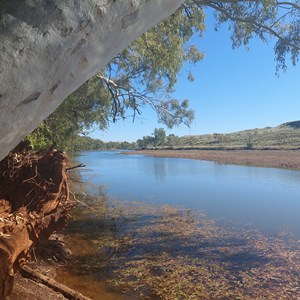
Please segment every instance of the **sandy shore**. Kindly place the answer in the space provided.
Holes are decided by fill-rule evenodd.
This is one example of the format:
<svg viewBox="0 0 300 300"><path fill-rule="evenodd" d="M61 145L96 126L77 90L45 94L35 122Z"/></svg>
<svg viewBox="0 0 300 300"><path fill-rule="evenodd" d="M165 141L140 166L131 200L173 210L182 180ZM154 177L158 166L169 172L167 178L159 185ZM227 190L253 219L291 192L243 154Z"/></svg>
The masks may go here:
<svg viewBox="0 0 300 300"><path fill-rule="evenodd" d="M140 151L128 152L125 154L142 154L157 157L165 157L184 158L201 160L214 161L219 163L230 164L265 167L282 168L287 169L300 170L300 150L233 150L229 151L211 150L138 150Z"/></svg>

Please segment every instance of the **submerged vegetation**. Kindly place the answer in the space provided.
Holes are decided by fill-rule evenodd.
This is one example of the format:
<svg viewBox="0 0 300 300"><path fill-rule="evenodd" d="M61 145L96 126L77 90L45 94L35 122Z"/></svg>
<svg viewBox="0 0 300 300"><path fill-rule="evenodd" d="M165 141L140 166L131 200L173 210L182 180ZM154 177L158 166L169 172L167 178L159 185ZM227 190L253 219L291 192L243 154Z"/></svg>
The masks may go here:
<svg viewBox="0 0 300 300"><path fill-rule="evenodd" d="M193 212L187 209L164 206L148 205L137 202L121 202L109 200L104 196L100 199L96 197L88 197L85 202L92 210L81 209L80 215L70 224L69 235L73 245L77 243L81 246L74 249L75 258L68 271L63 269L58 279L63 280L72 273L73 279L67 282L70 286L78 284L82 275L93 281L109 279L105 292L118 290L130 295L137 295L142 299L298 299L300 295L300 250L300 244L286 231L282 231L276 236L268 237L248 226L237 231L221 225L210 219L202 212ZM81 290L91 297L100 292L94 284L92 290L85 289ZM72 230L78 233L72 235Z"/></svg>

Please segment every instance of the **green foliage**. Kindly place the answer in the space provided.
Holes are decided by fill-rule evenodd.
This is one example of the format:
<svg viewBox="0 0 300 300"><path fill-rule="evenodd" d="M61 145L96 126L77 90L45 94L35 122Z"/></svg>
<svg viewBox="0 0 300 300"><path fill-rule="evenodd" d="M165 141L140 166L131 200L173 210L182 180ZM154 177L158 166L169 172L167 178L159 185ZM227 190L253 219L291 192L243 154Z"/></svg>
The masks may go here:
<svg viewBox="0 0 300 300"><path fill-rule="evenodd" d="M214 9L218 25L226 23L232 31L232 44L234 48L247 45L252 37L259 37L263 42L267 42L271 39L275 39L275 57L277 64L277 71L281 69L286 69L286 58L290 57L292 64L295 65L298 60L300 48L300 2L297 0L286 1L268 0L256 1L216 1L218 2L208 1L204 4ZM201 1L194 0L195 3L201 4Z"/></svg>
<svg viewBox="0 0 300 300"><path fill-rule="evenodd" d="M133 117L140 113L141 109L146 105L150 105L157 113L159 121L171 128L182 123L186 125L190 125L194 118L194 114L188 107L188 100L182 102L177 99L172 99L171 93L177 81L177 78L185 62L196 63L205 56L193 45L188 42L195 33L201 35L204 28L204 14L202 9L196 5L190 5L189 11L183 6L174 14L144 34L116 57L112 61L108 68L101 73L101 76L108 78L118 87L118 95L115 95L114 110L117 117L122 118L125 116L125 112L129 109L133 111ZM189 74L189 79L193 79L192 74ZM115 89L111 89L112 94L115 94Z"/></svg>
<svg viewBox="0 0 300 300"><path fill-rule="evenodd" d="M138 149L146 149L150 147L154 147L154 138L150 136L145 136L141 139L138 139L137 141L137 145Z"/></svg>
<svg viewBox="0 0 300 300"><path fill-rule="evenodd" d="M106 128L110 122L129 117L135 119L146 105L150 106L157 112L158 120L171 128L180 124L190 125L194 118L194 112L190 109L188 100L172 99L172 92L177 82L177 78L186 62L196 64L204 57L203 53L194 45L190 43L192 37L196 34L201 36L205 28L204 22L205 18L203 8L212 8L215 12L218 27L225 22L232 31L232 44L234 48L247 45L251 39L256 36L266 42L272 37L276 39L275 49L275 56L278 70L286 68L286 57L290 56L292 63L297 63L300 47L300 10L299 1L291 1L279 2L275 0L235 1L209 1L191 0L185 2L174 14L144 34L114 58L105 70L101 70L96 77L92 78L75 92L46 120L28 138L34 148L45 148L54 143L60 148L72 147L72 139L79 134L84 134L88 132L95 126L101 129ZM152 137L145 137L138 142L140 148L158 146L157 141ZM193 82L194 78L192 73L188 71L188 79ZM194 141L190 139L190 146L194 146ZM225 143L220 138L217 143Z"/></svg>
<svg viewBox="0 0 300 300"><path fill-rule="evenodd" d="M164 129L162 128L156 129L158 128L156 128L153 133L154 137L154 145L155 147L160 146L164 146L166 139L166 134Z"/></svg>
<svg viewBox="0 0 300 300"><path fill-rule="evenodd" d="M169 147L174 147L176 145L178 138L177 136L173 134L169 134L167 137L167 141L166 145Z"/></svg>
<svg viewBox="0 0 300 300"><path fill-rule="evenodd" d="M134 142L130 143L126 141L120 142L103 142L103 141L99 139L94 139L90 137L77 135L72 137L72 139L66 142L65 147L68 151L81 151L96 150L100 150L127 149L136 149L136 143Z"/></svg>
<svg viewBox="0 0 300 300"><path fill-rule="evenodd" d="M153 133L152 135L154 136L145 136L141 139L137 140L137 147L138 149L142 149L162 147L168 142L168 144L173 137L173 141L175 137L175 135L171 135L171 138L166 136L165 130L162 128L155 128Z"/></svg>
<svg viewBox="0 0 300 300"><path fill-rule="evenodd" d="M49 127L47 126L45 121L41 123L38 128L31 133L27 138L33 150L37 150L42 149L42 150L50 148L50 147L53 143L52 142L52 135L53 135Z"/></svg>
<svg viewBox="0 0 300 300"><path fill-rule="evenodd" d="M252 134L253 136L256 132L257 135L257 131L253 132L252 132L248 134L248 140L246 144L246 149L249 150L253 149Z"/></svg>
<svg viewBox="0 0 300 300"><path fill-rule="evenodd" d="M80 134L86 133L95 126L97 126L101 129L105 129L108 125L111 106L111 98L107 90L100 81L95 78L92 78L83 85L66 99L53 114L48 117L28 138L34 148L44 149L54 144L60 149L72 148L72 144L73 138Z"/></svg>
<svg viewBox="0 0 300 300"><path fill-rule="evenodd" d="M253 149L253 143L249 141L249 142L246 143L246 149L250 150Z"/></svg>
<svg viewBox="0 0 300 300"><path fill-rule="evenodd" d="M105 143L99 139L92 139L91 137L83 136L74 136L72 140L68 145L68 150L76 151L89 150L104 150L105 148Z"/></svg>

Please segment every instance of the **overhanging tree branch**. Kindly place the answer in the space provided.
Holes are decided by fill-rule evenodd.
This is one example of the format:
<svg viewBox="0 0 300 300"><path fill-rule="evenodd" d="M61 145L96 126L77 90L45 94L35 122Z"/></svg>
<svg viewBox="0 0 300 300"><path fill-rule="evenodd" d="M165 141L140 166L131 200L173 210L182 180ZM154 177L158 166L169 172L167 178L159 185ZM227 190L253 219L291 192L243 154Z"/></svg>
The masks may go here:
<svg viewBox="0 0 300 300"><path fill-rule="evenodd" d="M223 6L223 3L234 3L241 2L239 3L256 2L262 2L257 0L249 1L235 1L227 0L215 2L211 1L193 0L197 5L201 5L209 7L221 13L228 19L232 21L251 25L277 38L282 42L288 46L300 51L300 47L298 44L299 39L295 38L292 41L285 37L277 31L273 29L274 24L277 23L283 16L277 19L273 24L269 25L257 22L253 16L244 18L240 16L235 16L230 13L230 11ZM277 4L287 4L291 5L294 9L299 9L299 6L297 4L288 2L277 2Z"/></svg>

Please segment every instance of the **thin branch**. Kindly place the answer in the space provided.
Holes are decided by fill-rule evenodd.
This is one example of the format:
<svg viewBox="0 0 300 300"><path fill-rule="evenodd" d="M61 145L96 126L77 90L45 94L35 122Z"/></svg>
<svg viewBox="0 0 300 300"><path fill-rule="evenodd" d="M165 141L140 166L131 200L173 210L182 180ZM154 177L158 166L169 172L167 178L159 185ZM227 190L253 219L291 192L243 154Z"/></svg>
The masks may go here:
<svg viewBox="0 0 300 300"><path fill-rule="evenodd" d="M119 86L112 80L111 79L104 76L98 74L97 76L96 74L96 77L107 84L111 87L115 89L116 90L120 89L119 88Z"/></svg>
<svg viewBox="0 0 300 300"><path fill-rule="evenodd" d="M280 35L280 34L270 27L266 25L258 23L258 22L253 19L246 19L239 17L232 16L225 8L219 5L213 3L209 1L205 1L204 4L205 5L214 9L222 13L229 19L233 21L240 22L242 23L255 25L257 27L265 30L265 31L278 38L279 40L284 41L285 44L294 48L300 51L300 47L296 45Z"/></svg>
<svg viewBox="0 0 300 300"><path fill-rule="evenodd" d="M291 11L288 12L284 14L280 17L274 22L270 25L270 28L274 27L280 20L284 19L287 15L291 14Z"/></svg>
<svg viewBox="0 0 300 300"><path fill-rule="evenodd" d="M215 2L213 3L230 3L234 4L239 3L258 3L262 1L260 0L221 0L217 1L213 1ZM284 1L278 1L277 0L276 5L283 5L292 7L296 9L300 10L300 6L298 5L299 1L294 2ZM199 5L207 5L208 0L194 0L195 3ZM208 2L213 2L212 0Z"/></svg>
<svg viewBox="0 0 300 300"><path fill-rule="evenodd" d="M73 167L66 168L66 171L72 170L78 168L82 167L86 167L86 165L82 164L81 162L80 164Z"/></svg>
<svg viewBox="0 0 300 300"><path fill-rule="evenodd" d="M299 10L300 10L300 6L298 4L297 5L298 1L295 3L291 2L283 1L279 1L275 3L278 5L284 5L291 6L296 9Z"/></svg>

